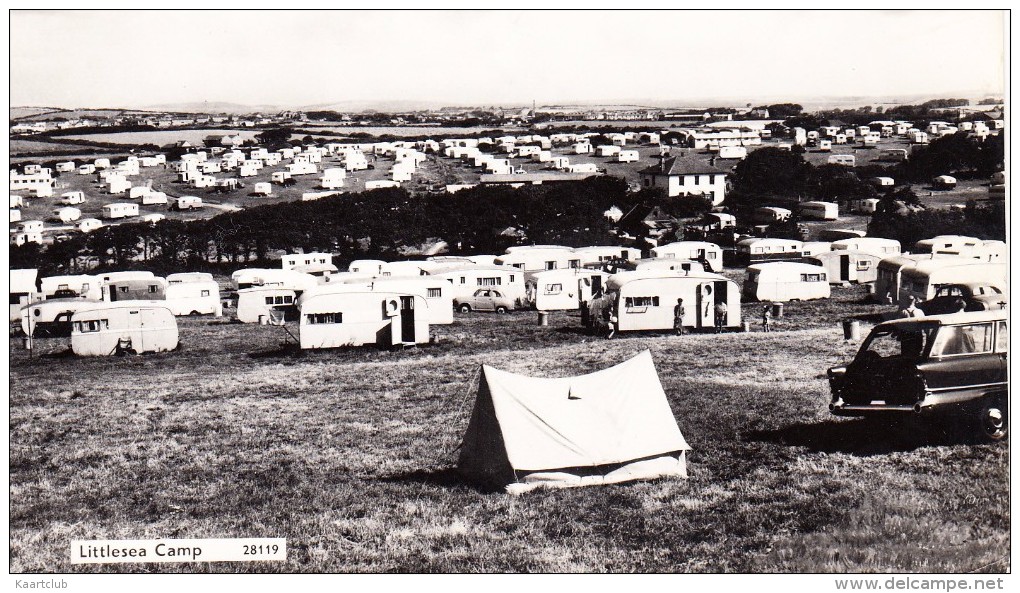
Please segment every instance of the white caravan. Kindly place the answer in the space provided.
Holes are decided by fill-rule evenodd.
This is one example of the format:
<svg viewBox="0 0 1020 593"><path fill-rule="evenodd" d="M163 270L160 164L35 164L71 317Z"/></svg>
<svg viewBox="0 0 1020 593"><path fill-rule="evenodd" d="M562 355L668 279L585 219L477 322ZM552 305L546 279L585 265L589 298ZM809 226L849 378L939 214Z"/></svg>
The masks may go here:
<svg viewBox="0 0 1020 593"><path fill-rule="evenodd" d="M178 347L179 335L176 320L168 308L153 301L121 301L114 303L90 303L90 307L78 310L71 318L71 346L74 353L80 356L108 356L121 352L140 353L172 351Z"/></svg>
<svg viewBox="0 0 1020 593"><path fill-rule="evenodd" d="M722 327L738 327L741 322L740 292L738 286L721 275L705 272L688 274L653 270L620 272L609 277L606 282L606 296L612 303L615 321L610 320L616 331L674 330L674 312L678 299L683 299L684 309L683 326L706 329L716 327L716 306L720 303L726 304L726 317L722 322Z"/></svg>
<svg viewBox="0 0 1020 593"><path fill-rule="evenodd" d="M794 262L770 262L747 266L742 296L749 301L781 301L808 300L829 298L831 293L826 270L820 266Z"/></svg>
<svg viewBox="0 0 1020 593"><path fill-rule="evenodd" d="M418 295L384 291L312 293L302 295L297 305L300 316L299 339L301 349L334 348L372 344L387 348L405 345L423 344L429 342L428 306L424 298Z"/></svg>

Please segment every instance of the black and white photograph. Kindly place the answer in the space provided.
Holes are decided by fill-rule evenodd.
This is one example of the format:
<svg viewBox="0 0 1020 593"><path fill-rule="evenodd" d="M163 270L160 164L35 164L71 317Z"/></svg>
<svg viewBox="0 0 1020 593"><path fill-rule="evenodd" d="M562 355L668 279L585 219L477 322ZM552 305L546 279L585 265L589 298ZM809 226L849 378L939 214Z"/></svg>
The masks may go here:
<svg viewBox="0 0 1020 593"><path fill-rule="evenodd" d="M120 592L162 582L201 591L254 583L249 575L286 575L260 586L337 587L368 575L431 575L465 588L449 575L669 575L663 586L760 588L764 574L788 590L1004 590L1012 573L1009 408L1009 10L631 10L515 8L492 9L226 10L13 9L9 11L9 246L8 564L11 587Z"/></svg>

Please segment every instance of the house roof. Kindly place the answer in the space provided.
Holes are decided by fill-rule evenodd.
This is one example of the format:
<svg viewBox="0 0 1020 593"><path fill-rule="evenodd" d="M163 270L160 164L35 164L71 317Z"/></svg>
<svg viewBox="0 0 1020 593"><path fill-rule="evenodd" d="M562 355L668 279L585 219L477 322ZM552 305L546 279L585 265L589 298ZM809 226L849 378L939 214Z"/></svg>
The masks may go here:
<svg viewBox="0 0 1020 593"><path fill-rule="evenodd" d="M673 176L700 174L725 174L729 172L725 169L712 165L708 162L696 157L688 156L675 156L661 161L660 163L642 170L641 174Z"/></svg>
<svg viewBox="0 0 1020 593"><path fill-rule="evenodd" d="M638 204L633 207L622 217L618 223L620 228L632 228L636 225L641 225L653 228L675 225L678 222L676 218L669 215L662 211L661 207L644 204Z"/></svg>

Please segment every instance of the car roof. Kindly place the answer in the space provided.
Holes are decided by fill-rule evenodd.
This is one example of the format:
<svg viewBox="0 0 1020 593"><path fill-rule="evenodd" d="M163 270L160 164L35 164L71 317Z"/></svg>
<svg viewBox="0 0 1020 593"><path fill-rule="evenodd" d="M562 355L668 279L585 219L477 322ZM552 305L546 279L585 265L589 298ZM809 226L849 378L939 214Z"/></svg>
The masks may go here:
<svg viewBox="0 0 1020 593"><path fill-rule="evenodd" d="M995 321L1005 321L1007 317L1007 309L985 311L965 312L938 315L930 315L923 317L899 319L882 323L877 327L887 327L906 328L912 326L922 327L935 325L940 326Z"/></svg>

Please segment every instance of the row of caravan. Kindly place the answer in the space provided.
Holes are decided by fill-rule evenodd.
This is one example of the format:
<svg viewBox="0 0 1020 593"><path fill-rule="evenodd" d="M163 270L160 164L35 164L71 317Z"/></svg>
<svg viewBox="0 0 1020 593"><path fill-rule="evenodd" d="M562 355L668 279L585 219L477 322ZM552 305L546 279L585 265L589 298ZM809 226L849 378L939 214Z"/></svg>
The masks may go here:
<svg viewBox="0 0 1020 593"><path fill-rule="evenodd" d="M66 335L69 330L69 321L73 313L91 307L97 302L150 301L158 302L174 315L222 315L222 306L219 287L210 274L198 273L171 274L165 278L155 277L151 272L141 271L113 272L101 275L75 275L38 278L35 270L18 270L18 278L24 277L23 287L11 291L10 318L11 323L19 322L25 334L30 336L38 332L44 335Z"/></svg>

